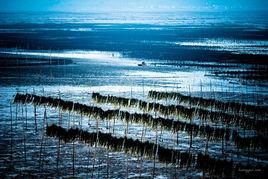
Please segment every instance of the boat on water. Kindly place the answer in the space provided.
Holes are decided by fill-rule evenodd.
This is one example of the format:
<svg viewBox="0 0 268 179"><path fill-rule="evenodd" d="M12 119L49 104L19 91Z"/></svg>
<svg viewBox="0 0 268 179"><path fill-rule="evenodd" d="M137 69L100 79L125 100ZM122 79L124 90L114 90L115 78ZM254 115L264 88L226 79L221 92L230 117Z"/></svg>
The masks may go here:
<svg viewBox="0 0 268 179"><path fill-rule="evenodd" d="M138 66L146 66L146 64L143 60L143 62L138 64Z"/></svg>

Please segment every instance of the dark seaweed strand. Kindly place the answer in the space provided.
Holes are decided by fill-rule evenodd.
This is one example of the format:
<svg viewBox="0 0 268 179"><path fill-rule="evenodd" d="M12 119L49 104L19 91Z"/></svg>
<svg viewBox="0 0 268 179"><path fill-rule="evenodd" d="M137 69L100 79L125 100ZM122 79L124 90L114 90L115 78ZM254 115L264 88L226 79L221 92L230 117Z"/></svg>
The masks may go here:
<svg viewBox="0 0 268 179"><path fill-rule="evenodd" d="M255 120L247 117L236 115L229 114L224 112L215 111L211 111L203 109L195 108L194 107L190 108L180 105L172 105L166 106L162 104L158 103L152 103L136 99L131 98L125 98L113 96L105 96L98 93L92 92L92 99L98 103L109 103L117 105L121 105L125 107L139 107L139 109L149 111L157 111L164 115L168 115L172 114L180 116L186 119L191 119L196 113L201 120L213 122L213 123L218 122L222 122L228 125L232 124L238 127L241 127L247 129L253 129L257 131L266 133L268 129L268 120Z"/></svg>
<svg viewBox="0 0 268 179"><path fill-rule="evenodd" d="M241 169L251 169L255 167L249 165L235 164L231 161L219 159L201 153L195 154L188 152L183 152L176 150L166 148L158 145L157 157L159 162L179 165L181 167L190 167L207 172L210 175L230 177L234 175L235 176L242 176L244 175L243 171L241 174ZM123 151L132 154L142 156L146 156L151 158L154 156L156 148L154 143L148 141L144 142L130 138L112 136L111 134L99 132L98 145L109 149L115 151ZM51 126L47 126L46 130L46 134L51 137L57 137L66 143L71 142L78 139L92 146L97 142L97 133L94 132L92 133L76 128L66 129L56 125L52 124ZM257 166L258 169L261 169L260 176L266 171L262 166Z"/></svg>
<svg viewBox="0 0 268 179"><path fill-rule="evenodd" d="M43 97L34 95L26 94L25 95L21 94L17 94L15 98L14 102L27 103L32 103L36 105L47 105L53 107L58 107L66 111L73 111L86 116L92 116L99 119L104 120L110 120L114 118L120 119L125 121L134 123L145 124L155 129L157 126L161 126L165 129L175 133L175 132L182 131L187 132L188 134L192 131L194 131L193 135L196 136L205 137L211 140L219 141L223 138L228 141L231 133L229 129L219 128L212 127L208 125L204 126L200 126L196 124L192 124L185 122L157 117L159 118L153 118L151 114L146 114L130 113L126 111L113 110L109 110L105 111L101 108L84 105L85 104L74 103L70 101L65 101L61 99L48 97Z"/></svg>
<svg viewBox="0 0 268 179"><path fill-rule="evenodd" d="M210 99L201 97L196 97L184 95L180 93L176 92L165 92L149 91L148 95L150 98L159 99L157 100L166 99L172 99L177 100L181 102L188 103L190 103L194 105L198 105L206 107L213 106L221 110L226 110L231 109L236 112L238 113L240 110L244 110L245 112L249 112L261 115L266 114L268 114L268 110L267 107L261 106L257 106L248 104L233 102L225 102L214 99Z"/></svg>
<svg viewBox="0 0 268 179"><path fill-rule="evenodd" d="M237 131L233 131L232 138L233 141L238 148L246 149L249 148L261 148L267 150L268 148L268 138L264 136L260 135L257 136L243 137L240 136Z"/></svg>
<svg viewBox="0 0 268 179"><path fill-rule="evenodd" d="M162 118L161 117L155 118L148 114L142 114L134 113L132 114L126 111L113 110L109 110L105 111L101 108L84 105L85 104L74 103L70 101L65 101L61 99L34 95L28 94L17 94L15 97L14 102L19 103L32 103L36 105L46 105L54 107L58 107L64 110L69 112L73 111L86 116L92 116L99 119L104 120L110 120L114 118L120 119L129 122L137 123L141 124L145 124L153 128L156 128L156 126L161 126L165 129L175 133L179 131L183 131L189 134L193 131L193 136L207 137L210 140L220 141L224 138L226 141L230 140L231 133L230 129L218 128L207 125L206 126L187 123L185 122ZM256 142L252 140L249 142L244 142L243 138L240 137L238 138L239 135L235 135L236 139L232 138L238 148L243 146L243 149L246 143L248 146L261 147L267 148L267 145L261 143L266 143L267 139L261 136L256 136L260 142ZM251 145L253 141L254 145Z"/></svg>

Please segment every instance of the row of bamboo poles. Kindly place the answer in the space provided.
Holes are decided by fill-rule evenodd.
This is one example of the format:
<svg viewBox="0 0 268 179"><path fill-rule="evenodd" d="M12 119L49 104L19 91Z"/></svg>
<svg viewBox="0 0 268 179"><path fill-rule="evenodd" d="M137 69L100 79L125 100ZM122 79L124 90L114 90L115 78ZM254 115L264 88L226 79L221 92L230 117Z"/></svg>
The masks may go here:
<svg viewBox="0 0 268 179"><path fill-rule="evenodd" d="M213 111L205 109L201 109L196 107L191 107L191 108L181 105L169 105L167 106L163 104L154 102L148 102L133 98L127 98L112 96L105 96L98 93L92 93L92 99L98 103L108 103L121 106L128 107L137 107L141 110L152 111L156 111L166 116L169 115L174 115L182 117L182 118L191 120L195 116L196 116L203 121L217 123L223 123L227 125L230 125L238 127L242 127L246 129L253 129L260 133L267 133L268 129L268 120L256 120L244 116L234 115L219 111Z"/></svg>
<svg viewBox="0 0 268 179"><path fill-rule="evenodd" d="M197 97L185 95L177 92L167 92L149 91L148 96L149 97L151 98L160 100L165 99L171 99L179 101L181 103L187 103L193 105L207 107L205 108L212 106L220 110L221 110L225 111L230 109L231 110L237 113L241 111L257 114L261 115L266 114L268 114L268 110L267 107L261 106L252 105L243 103L233 102L226 102L214 99L205 98L201 97Z"/></svg>
<svg viewBox="0 0 268 179"><path fill-rule="evenodd" d="M103 120L107 120L118 119L125 121L127 123L133 123L144 124L155 129L159 126L164 127L162 128L175 133L181 131L186 132L190 135L195 137L197 136L204 137L208 140L221 141L229 141L230 139L234 140L237 147L248 145L246 147L262 148L267 149L268 147L268 143L266 138L260 136L254 137L243 138L235 131L231 132L231 129L225 128L212 127L208 125L200 125L184 122L177 120L173 120L160 117L156 118L149 114L130 113L126 111L114 110L108 110L106 111L101 108L93 106L90 106L70 101L66 101L58 98L47 97L34 95L30 94L21 94L17 93L14 100L15 103L30 103L34 105L38 105L49 106L59 108L64 111L73 112L83 115L96 118ZM245 139L246 140L251 141L245 143ZM231 139L231 133L236 135L232 135Z"/></svg>
<svg viewBox="0 0 268 179"><path fill-rule="evenodd" d="M189 152L185 152L167 148L163 147L158 144L149 141L144 142L130 138L124 137L116 137L108 133L96 132L91 133L77 128L66 129L56 125L52 124L51 126L47 126L46 130L46 134L51 137L56 137L65 142L71 142L78 139L92 146L102 146L114 151L123 151L131 154L153 158L157 157L159 161L165 163L178 165L181 167L190 168L194 168L201 171L209 173L210 176L221 176L228 177L237 176L235 177L243 176L241 171L247 169L251 169L252 171L252 166L248 165L236 164L229 160L223 159L218 159L214 157L200 153L196 154ZM261 172L257 173L261 176L267 171L267 167L257 166L257 167Z"/></svg>

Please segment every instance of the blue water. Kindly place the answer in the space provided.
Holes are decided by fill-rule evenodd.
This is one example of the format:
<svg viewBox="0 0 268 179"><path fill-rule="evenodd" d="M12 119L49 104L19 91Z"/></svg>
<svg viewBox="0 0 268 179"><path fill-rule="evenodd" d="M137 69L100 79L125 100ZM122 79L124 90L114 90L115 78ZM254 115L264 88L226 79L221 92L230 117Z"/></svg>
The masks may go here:
<svg viewBox="0 0 268 179"><path fill-rule="evenodd" d="M119 13L108 14L102 13L28 13L21 14L13 13L6 14L0 13L0 47L31 49L64 50L69 49L109 51L120 51L137 58L150 58L166 60L210 60L231 58L228 55L233 52L240 54L247 54L246 50L253 50L249 54L267 54L267 43L268 37L267 33L268 23L267 13L248 12L246 13L239 12L227 13L196 13L185 12L183 13L137 13L132 15ZM216 51L210 49L215 46L220 48ZM225 57L221 57L221 51L226 52ZM194 46L181 45L190 42ZM201 43L201 48L195 48ZM226 51L226 46L232 47ZM199 54L206 52L205 56ZM252 49L245 49L250 46ZM205 46L209 43L211 46Z"/></svg>
<svg viewBox="0 0 268 179"><path fill-rule="evenodd" d="M73 56L67 58L72 58L81 52L90 53L93 51L118 54L121 58L117 59L117 63L122 64L122 69L116 70L116 67L107 71L113 71L118 74L124 74L124 70L128 71L125 66L129 63L123 58L133 59L136 64L145 61L151 64L166 65L172 66L163 68L153 69L153 71L176 71L176 67L181 66L181 62L197 62L220 63L267 64L268 46L268 35L267 31L268 25L268 16L266 12L210 12L212 13L198 12L162 13L137 13L133 14L121 13L33 13L0 13L0 52L5 52L24 51L24 57L28 53L44 53L48 57L48 53L57 54L74 52ZM75 74L69 78L77 76L77 73L82 74L89 74L94 76L100 72L83 71L84 65L80 69L82 70L76 70L76 66L65 67L51 71L45 76L62 76L67 70L69 74ZM13 73L9 70L3 70L1 76L16 76L16 74L27 73L29 68L24 70L18 69ZM37 68L41 75L43 70L36 67L31 71L35 76ZM114 55L106 56L106 63L108 58L113 59ZM241 70L250 68L242 65ZM103 76L113 76L114 72L112 75L106 74ZM115 64L112 60L110 64ZM62 72L64 68L69 68ZM22 80L22 84L27 82ZM81 57L85 59L88 57Z"/></svg>

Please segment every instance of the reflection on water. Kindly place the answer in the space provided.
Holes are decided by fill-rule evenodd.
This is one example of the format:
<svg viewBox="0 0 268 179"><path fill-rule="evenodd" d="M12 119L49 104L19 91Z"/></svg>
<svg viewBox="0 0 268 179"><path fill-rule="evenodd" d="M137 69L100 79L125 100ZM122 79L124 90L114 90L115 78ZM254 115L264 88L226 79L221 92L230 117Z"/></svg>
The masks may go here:
<svg viewBox="0 0 268 179"><path fill-rule="evenodd" d="M15 50L11 51L3 51L0 53L6 54L10 54L15 55L19 57L44 58L42 57L53 58L60 58L77 59L90 60L94 62L102 63L114 66L114 65L127 66L135 66L140 62L134 59L125 59L127 58L122 59L122 55L120 53L116 52L93 51L71 51L57 52L49 51L51 52L45 51L39 52L29 51L31 52L25 51L20 51Z"/></svg>
<svg viewBox="0 0 268 179"><path fill-rule="evenodd" d="M146 13L141 12L133 13L124 13L126 12L116 13L63 13L55 12L45 13L47 12L39 13L30 12L28 13L1 13L0 24L30 23L34 23L43 24L49 23L60 24L67 23L72 24L95 23L101 24L98 26L101 27L113 26L110 24L148 24L169 25L173 26L174 25L188 26L190 28L194 28L198 26L209 26L222 25L220 26L237 25L255 27L256 29L260 29L267 28L267 12L259 12L254 11L245 13L237 12L174 12L164 13L166 12L158 13Z"/></svg>
<svg viewBox="0 0 268 179"><path fill-rule="evenodd" d="M174 44L182 46L187 46L199 48L208 48L212 50L223 51L231 52L235 54L247 54L264 55L268 55L268 41L258 40L260 41L250 40L234 40L220 39L214 40L216 39L205 39L196 41L181 42L177 42Z"/></svg>

